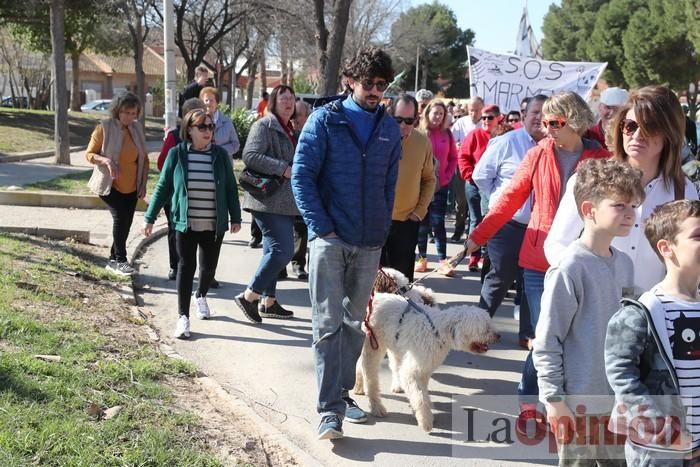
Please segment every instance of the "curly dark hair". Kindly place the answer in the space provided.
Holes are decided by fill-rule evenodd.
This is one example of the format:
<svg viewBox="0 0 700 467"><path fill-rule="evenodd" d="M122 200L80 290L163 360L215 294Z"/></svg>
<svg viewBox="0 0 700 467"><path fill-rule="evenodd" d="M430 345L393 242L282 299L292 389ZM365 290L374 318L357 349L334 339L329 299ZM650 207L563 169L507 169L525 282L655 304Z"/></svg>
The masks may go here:
<svg viewBox="0 0 700 467"><path fill-rule="evenodd" d="M388 82L392 82L394 78L394 71L391 58L386 52L375 46L369 46L359 50L354 57L346 61L343 71L343 75L348 78L359 79L365 77L369 78L376 77L384 78Z"/></svg>

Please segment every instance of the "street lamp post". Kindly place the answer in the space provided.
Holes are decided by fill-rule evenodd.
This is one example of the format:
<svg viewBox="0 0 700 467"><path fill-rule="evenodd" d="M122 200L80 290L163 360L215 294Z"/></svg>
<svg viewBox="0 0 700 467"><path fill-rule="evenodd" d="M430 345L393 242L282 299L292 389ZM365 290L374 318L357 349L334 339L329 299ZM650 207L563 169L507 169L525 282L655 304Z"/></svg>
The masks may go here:
<svg viewBox="0 0 700 467"><path fill-rule="evenodd" d="M166 128L176 128L177 109L176 88L176 72L175 57L174 34L174 13L173 0L164 0L164 28L165 62L164 91L165 105L165 112L164 116Z"/></svg>
<svg viewBox="0 0 700 467"><path fill-rule="evenodd" d="M419 72L419 67L420 47L421 46L417 45L416 56L416 68L415 77L414 92L417 92L418 88Z"/></svg>

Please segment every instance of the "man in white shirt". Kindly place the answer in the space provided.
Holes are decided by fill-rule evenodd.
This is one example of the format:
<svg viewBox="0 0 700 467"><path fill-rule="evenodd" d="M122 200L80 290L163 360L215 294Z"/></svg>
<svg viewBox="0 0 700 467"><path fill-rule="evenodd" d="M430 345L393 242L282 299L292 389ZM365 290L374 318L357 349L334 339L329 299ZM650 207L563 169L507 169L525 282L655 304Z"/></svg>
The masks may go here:
<svg viewBox="0 0 700 467"><path fill-rule="evenodd" d="M541 124L541 107L548 96L538 95L530 98L523 123L523 127L509 132L491 140L486 150L475 167L472 177L480 191L488 195L490 206L494 205L509 183L528 150L535 146L537 142L545 136ZM518 265L519 252L530 216L531 204L528 200L519 211L487 243L491 267L485 277L482 287L479 305L493 316L505 297L510 287L517 278L522 284L522 269ZM523 297L520 304L519 337L522 346L527 346L527 339L534 335L530 320L528 303Z"/></svg>
<svg viewBox="0 0 700 467"><path fill-rule="evenodd" d="M475 97L468 100L468 114L456 120L451 129L457 145L459 147L469 132L481 125L481 116L484 105L484 100L480 97Z"/></svg>
<svg viewBox="0 0 700 467"><path fill-rule="evenodd" d="M455 195L455 207L456 215L454 232L450 240L455 243L461 243L461 238L465 230L466 224L466 216L467 206L465 190L465 181L461 178L458 167L449 185L450 191ZM468 114L456 120L451 129L458 149L468 133L481 124L481 116L484 105L483 99L479 97L474 97L468 101L467 106L468 110Z"/></svg>

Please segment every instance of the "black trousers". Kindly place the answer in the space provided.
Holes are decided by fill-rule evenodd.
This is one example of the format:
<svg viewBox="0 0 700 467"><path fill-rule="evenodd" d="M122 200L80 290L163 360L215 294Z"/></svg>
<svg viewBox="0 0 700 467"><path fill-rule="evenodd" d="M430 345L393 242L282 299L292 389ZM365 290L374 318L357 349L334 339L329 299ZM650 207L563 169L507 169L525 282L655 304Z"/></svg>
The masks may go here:
<svg viewBox="0 0 700 467"><path fill-rule="evenodd" d="M413 282L415 262L415 250L418 240L418 235L420 222L409 220L404 221L392 221L388 237L382 250L380 261L380 265L393 268L401 272L408 278L409 282Z"/></svg>
<svg viewBox="0 0 700 467"><path fill-rule="evenodd" d="M177 269L178 262L179 262L176 244L176 232L172 225L171 218L171 206L169 202L164 205L164 211L166 218L168 221L168 232L167 236L168 240L169 257L169 261L170 269Z"/></svg>
<svg viewBox="0 0 700 467"><path fill-rule="evenodd" d="M262 232L259 227L255 221L251 221L251 239L255 239L259 242L263 241L262 240Z"/></svg>
<svg viewBox="0 0 700 467"><path fill-rule="evenodd" d="M294 224L294 255L291 260L292 265L300 267L301 269L305 269L306 265L306 261L308 240L308 230L306 224L301 216L296 216Z"/></svg>
<svg viewBox="0 0 700 467"><path fill-rule="evenodd" d="M492 317L502 303L511 285L516 281L522 286L523 278L523 270L518 264L520 250L527 226L514 221L509 221L487 242L490 267L484 278L480 298L479 307L487 310ZM519 338L522 339L534 336L534 331L530 323L530 314L527 300L521 297L520 304Z"/></svg>
<svg viewBox="0 0 700 467"><path fill-rule="evenodd" d="M100 197L107 206L113 218L113 228L112 233L113 237L113 241L110 252L110 260L114 260L118 262L127 262L126 243L131 227L138 198L136 191L126 194L120 192L112 188L109 195Z"/></svg>
<svg viewBox="0 0 700 467"><path fill-rule="evenodd" d="M176 232L176 243L179 260L176 282L176 286L178 294L178 310L180 315L189 316L189 312L194 276L197 265L197 255L199 259L200 271L199 283L196 295L198 297L206 296L210 283L214 276L224 235L218 235L213 231L196 232L189 230L185 232Z"/></svg>

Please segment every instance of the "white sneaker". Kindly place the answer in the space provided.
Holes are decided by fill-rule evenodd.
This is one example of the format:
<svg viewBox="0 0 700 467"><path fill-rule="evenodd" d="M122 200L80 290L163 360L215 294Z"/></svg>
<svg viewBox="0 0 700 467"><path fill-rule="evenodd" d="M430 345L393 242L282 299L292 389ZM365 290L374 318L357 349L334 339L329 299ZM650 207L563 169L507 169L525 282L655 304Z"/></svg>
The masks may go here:
<svg viewBox="0 0 700 467"><path fill-rule="evenodd" d="M198 318L203 320L211 318L211 312L208 306L205 296L199 297L194 296L197 309L196 313Z"/></svg>
<svg viewBox="0 0 700 467"><path fill-rule="evenodd" d="M176 326L175 337L181 339L190 338L190 322L188 317L184 315L181 315L178 320Z"/></svg>

